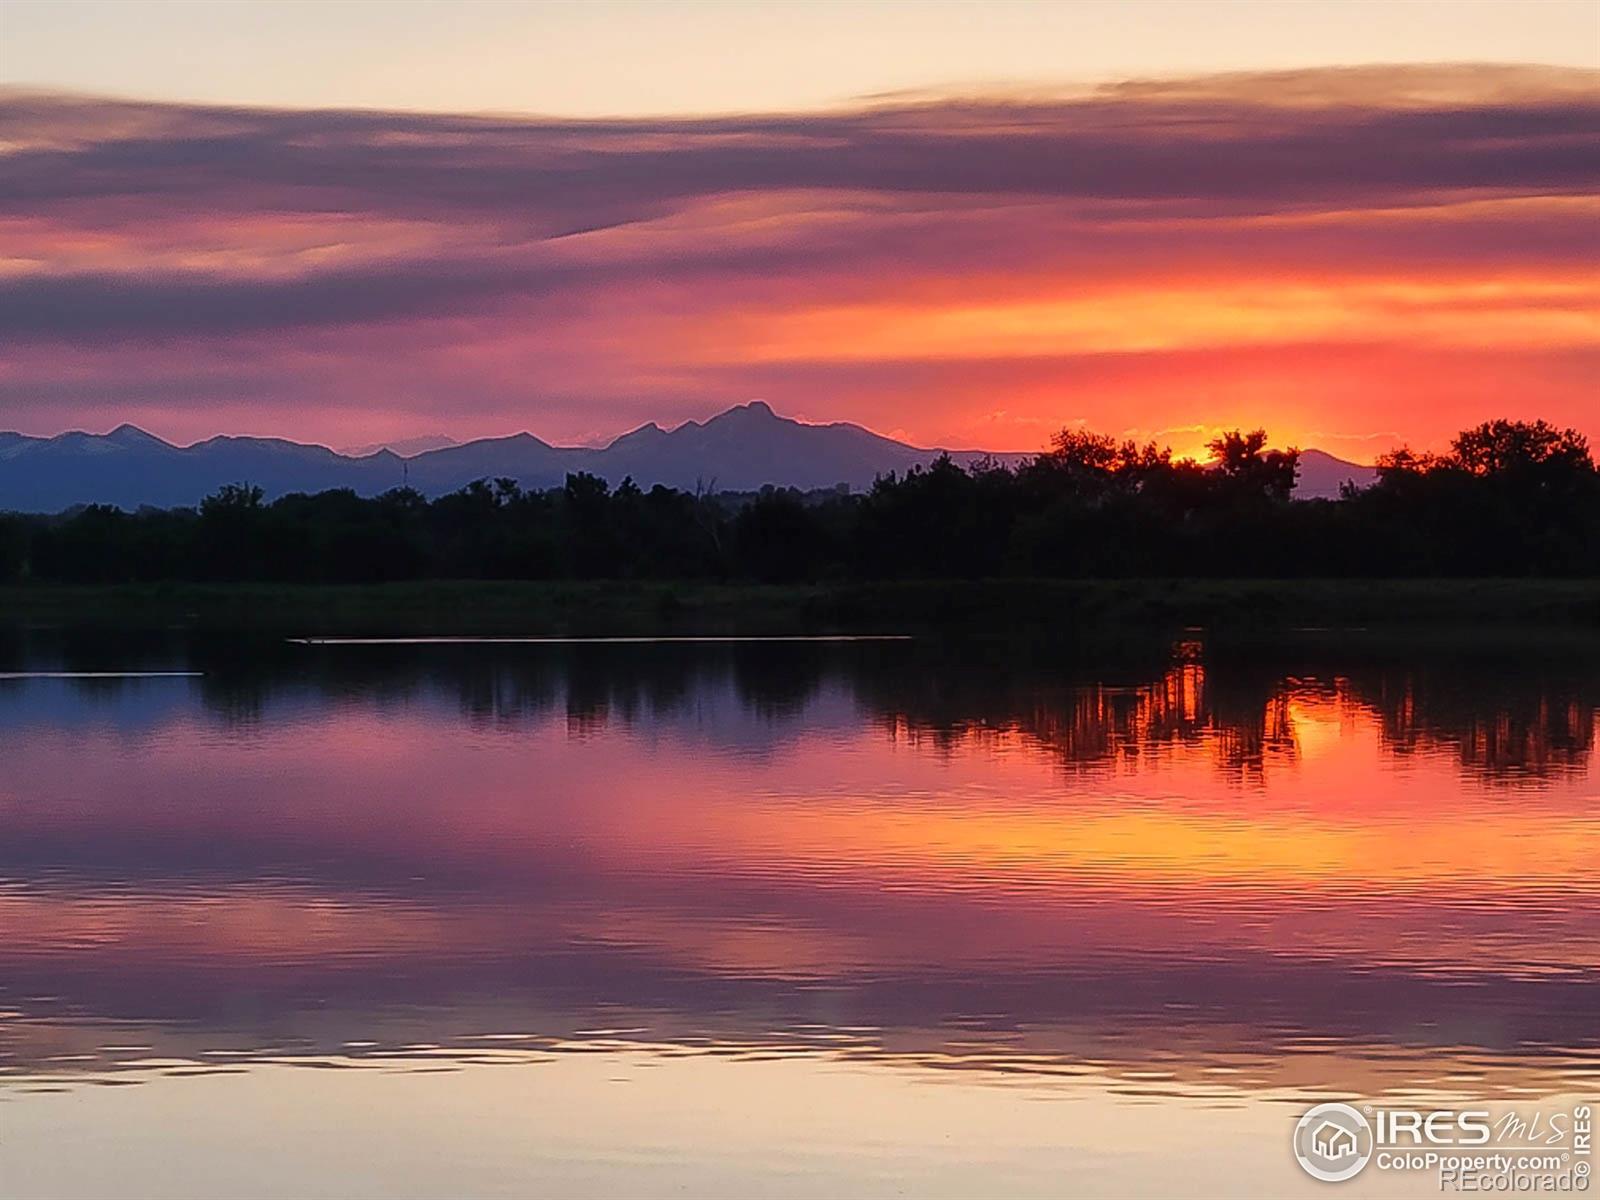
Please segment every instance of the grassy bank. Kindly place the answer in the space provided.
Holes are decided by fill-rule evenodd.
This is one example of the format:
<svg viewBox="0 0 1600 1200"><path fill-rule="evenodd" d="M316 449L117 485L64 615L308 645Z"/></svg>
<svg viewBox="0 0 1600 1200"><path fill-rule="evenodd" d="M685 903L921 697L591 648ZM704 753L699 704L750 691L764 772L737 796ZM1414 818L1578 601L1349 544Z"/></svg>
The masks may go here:
<svg viewBox="0 0 1600 1200"><path fill-rule="evenodd" d="M1600 628L1600 580L996 580L773 586L694 583L437 581L361 586L218 584L0 587L0 624L155 628L173 626L311 633L516 634L630 634L985 631L1022 632L1084 627L1201 625L1219 629L1319 625L1502 625Z"/></svg>

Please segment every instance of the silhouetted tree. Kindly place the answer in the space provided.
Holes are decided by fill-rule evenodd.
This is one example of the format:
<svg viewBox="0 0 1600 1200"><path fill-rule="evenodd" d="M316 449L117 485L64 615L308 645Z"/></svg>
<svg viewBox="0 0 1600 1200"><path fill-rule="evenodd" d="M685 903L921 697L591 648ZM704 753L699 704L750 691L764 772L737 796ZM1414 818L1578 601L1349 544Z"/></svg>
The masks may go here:
<svg viewBox="0 0 1600 1200"><path fill-rule="evenodd" d="M1231 495L1285 501L1291 497L1297 476L1299 451L1293 448L1282 451L1266 449L1267 435L1265 430L1257 429L1245 435L1236 429L1210 441L1208 445L1220 479Z"/></svg>

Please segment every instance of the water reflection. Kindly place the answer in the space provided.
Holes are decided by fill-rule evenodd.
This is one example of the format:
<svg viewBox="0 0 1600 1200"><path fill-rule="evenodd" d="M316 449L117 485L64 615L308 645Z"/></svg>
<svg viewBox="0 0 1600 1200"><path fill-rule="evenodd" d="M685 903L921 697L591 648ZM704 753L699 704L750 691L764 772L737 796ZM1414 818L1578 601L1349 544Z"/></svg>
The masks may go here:
<svg viewBox="0 0 1600 1200"><path fill-rule="evenodd" d="M1384 753L1396 756L1454 754L1466 775L1477 781L1531 782L1587 771L1594 742L1597 653L1592 641L1418 646L1381 638L1245 646L1204 646L1198 637L1152 642L1111 659L1047 655L1003 643L911 644L621 644L490 647L466 645L311 645L166 636L12 631L0 636L0 694L52 676L71 679L76 718L92 719L95 706L121 710L121 720L160 723L170 706L192 706L192 694L140 686L146 679L193 673L203 679L199 697L208 713L235 727L259 722L267 706L356 701L382 706L457 697L460 715L475 725L542 721L560 707L575 730L662 720L703 703L712 692L750 716L771 718L773 743L814 723L823 692L847 692L854 718L865 718L945 751L973 737L1017 735L1074 769L1131 768L1166 749L1207 746L1221 770L1258 780L1272 761L1291 764L1297 753L1296 705L1332 705L1348 717L1377 717Z"/></svg>
<svg viewBox="0 0 1600 1200"><path fill-rule="evenodd" d="M409 1065L545 1060L579 1050L884 1064L947 1076L967 1069L1079 1088L1088 1079L1127 1094L1212 1100L1316 1094L1548 1095L1600 1084L1594 741L1600 676L1593 646L1421 647L1378 638L1303 638L1272 647L1165 639L1099 656L997 644L328 647L32 634L0 643L0 669L15 671L202 671L200 678L0 678L0 1076L18 1088L237 1070L264 1062Z"/></svg>

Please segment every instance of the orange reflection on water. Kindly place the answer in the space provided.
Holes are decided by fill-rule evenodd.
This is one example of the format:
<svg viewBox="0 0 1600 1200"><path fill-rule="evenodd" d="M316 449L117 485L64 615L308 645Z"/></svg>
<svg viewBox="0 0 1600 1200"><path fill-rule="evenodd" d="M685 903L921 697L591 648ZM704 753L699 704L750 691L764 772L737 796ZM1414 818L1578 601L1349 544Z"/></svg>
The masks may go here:
<svg viewBox="0 0 1600 1200"><path fill-rule="evenodd" d="M495 1031L582 1041L596 1027L695 1051L737 1047L1069 1075L1075 1063L1135 1080L1156 1064L1177 1090L1295 1088L1331 1069L1349 1086L1438 1087L1444 1062L1473 1064L1485 1087L1550 1089L1592 1071L1599 827L1593 807L1594 690L1583 670L1536 677L1453 676L1435 664L1210 662L1199 645L1180 645L1165 665L1071 674L1041 666L959 669L900 650L790 648L758 661L703 649L658 659L540 651L521 661L411 658L308 677L148 681L94 689L46 680L0 690L0 736L10 769L0 797L0 972L19 1017L0 1031L4 1071L27 1076L49 1047L81 1043L84 1017L183 1058L218 1044L237 1054L323 1053L329 1042L457 1048ZM119 1056L88 1049L84 1069L115 1068Z"/></svg>

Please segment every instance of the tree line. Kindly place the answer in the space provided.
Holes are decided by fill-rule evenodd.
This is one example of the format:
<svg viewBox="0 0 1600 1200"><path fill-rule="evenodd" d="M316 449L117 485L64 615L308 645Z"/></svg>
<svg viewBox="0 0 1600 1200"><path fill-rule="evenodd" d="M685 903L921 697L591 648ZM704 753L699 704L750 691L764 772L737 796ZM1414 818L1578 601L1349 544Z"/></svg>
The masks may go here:
<svg viewBox="0 0 1600 1200"><path fill-rule="evenodd" d="M1014 468L990 462L964 468L944 456L929 466L883 477L865 494L768 488L753 494L701 494L571 474L561 488L530 492L510 479L481 480L433 501L406 487L365 499L346 489L266 501L261 490L245 482L224 487L192 508L132 512L96 504L57 516L0 515L0 579L95 583L162 581L372 582L432 578L537 579L714 579L786 582L889 578L1084 577L1594 576L1600 573L1600 478L1583 435L1546 423L1499 420L1462 432L1440 456L1399 450L1380 459L1377 483L1333 500L1293 500L1299 452L1268 449L1265 431L1232 432L1211 442L1209 464L1174 457L1171 450L1071 429L1056 435L1050 450Z"/></svg>

